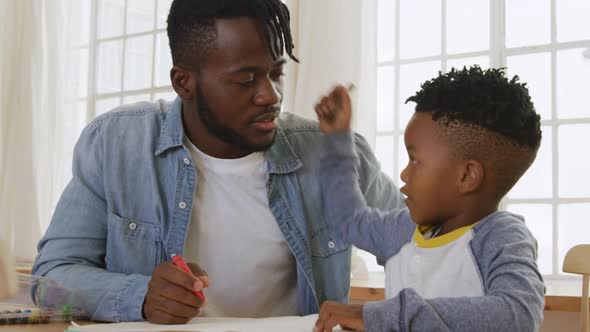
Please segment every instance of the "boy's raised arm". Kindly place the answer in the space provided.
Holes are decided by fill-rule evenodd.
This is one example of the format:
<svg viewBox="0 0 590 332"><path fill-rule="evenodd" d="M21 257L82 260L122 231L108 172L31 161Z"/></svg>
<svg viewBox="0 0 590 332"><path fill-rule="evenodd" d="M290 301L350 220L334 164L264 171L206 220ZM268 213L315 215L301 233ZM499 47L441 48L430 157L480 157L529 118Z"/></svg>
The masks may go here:
<svg viewBox="0 0 590 332"><path fill-rule="evenodd" d="M387 213L368 207L359 186L357 167L359 160L354 148L353 136L350 130L351 104L349 96L344 87L338 86L328 95L322 98L316 109L320 122L320 127L324 133L321 149L321 164L320 168L322 193L325 215L327 222L335 231L338 236L360 248L376 255L380 263L384 264L387 258L409 240L415 227L408 217L400 217L408 214L407 210L397 210Z"/></svg>

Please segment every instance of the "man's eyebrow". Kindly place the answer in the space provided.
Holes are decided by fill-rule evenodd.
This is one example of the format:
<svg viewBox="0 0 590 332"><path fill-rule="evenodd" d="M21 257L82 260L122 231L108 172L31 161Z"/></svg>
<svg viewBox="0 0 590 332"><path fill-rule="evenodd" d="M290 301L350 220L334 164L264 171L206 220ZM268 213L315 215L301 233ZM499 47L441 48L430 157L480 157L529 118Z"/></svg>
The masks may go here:
<svg viewBox="0 0 590 332"><path fill-rule="evenodd" d="M416 148L412 145L408 145L410 146L406 146L406 149L408 152L416 150L414 149Z"/></svg>
<svg viewBox="0 0 590 332"><path fill-rule="evenodd" d="M254 66L244 66L232 71L232 73L248 73L260 71L262 67ZM273 63L273 68L283 66L287 61L287 60L283 58L278 60Z"/></svg>

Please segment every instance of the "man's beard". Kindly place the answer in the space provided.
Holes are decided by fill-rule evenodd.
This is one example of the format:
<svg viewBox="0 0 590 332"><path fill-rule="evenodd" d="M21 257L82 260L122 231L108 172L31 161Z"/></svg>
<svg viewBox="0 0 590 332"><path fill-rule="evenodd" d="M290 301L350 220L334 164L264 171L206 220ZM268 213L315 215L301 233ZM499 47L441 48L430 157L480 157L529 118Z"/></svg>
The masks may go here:
<svg viewBox="0 0 590 332"><path fill-rule="evenodd" d="M201 90L200 84L197 84L196 88L197 106L197 113L204 127L213 135L224 142L239 148L240 149L252 152L264 151L270 147L274 141L274 136L270 143L260 144L253 144L234 130L221 124L211 109ZM276 136L276 131L274 135Z"/></svg>

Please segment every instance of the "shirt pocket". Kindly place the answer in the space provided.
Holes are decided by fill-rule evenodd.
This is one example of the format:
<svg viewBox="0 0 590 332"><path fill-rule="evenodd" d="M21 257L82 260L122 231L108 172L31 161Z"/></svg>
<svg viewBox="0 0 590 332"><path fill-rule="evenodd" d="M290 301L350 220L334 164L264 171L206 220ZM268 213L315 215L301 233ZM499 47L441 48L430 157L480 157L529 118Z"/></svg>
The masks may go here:
<svg viewBox="0 0 590 332"><path fill-rule="evenodd" d="M317 257L328 257L333 255L344 251L350 248L350 244L331 236L327 226L320 228L313 233L311 237L311 252L312 256Z"/></svg>
<svg viewBox="0 0 590 332"><path fill-rule="evenodd" d="M160 226L152 223L138 221L121 217L111 212L108 218L108 234L107 239L106 262L107 270L113 272L127 274L137 274L150 275L155 267L160 263L161 257L161 250L162 244L160 238Z"/></svg>

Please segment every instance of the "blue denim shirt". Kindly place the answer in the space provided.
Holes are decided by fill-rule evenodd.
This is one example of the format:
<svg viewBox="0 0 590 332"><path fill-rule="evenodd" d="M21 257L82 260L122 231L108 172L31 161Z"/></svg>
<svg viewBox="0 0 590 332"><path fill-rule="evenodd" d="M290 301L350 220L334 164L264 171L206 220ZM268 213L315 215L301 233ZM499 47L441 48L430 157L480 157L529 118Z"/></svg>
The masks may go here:
<svg viewBox="0 0 590 332"><path fill-rule="evenodd" d="M84 129L75 148L73 160L73 178L62 194L48 229L38 246L38 254L33 267L33 274L49 277L75 292L70 304L83 308L93 320L118 322L142 320L142 308L150 276L156 266L169 259L171 253L182 253L189 223L193 194L198 181L191 154L183 144L182 103L178 97L174 102L140 103L122 106L97 118ZM267 176L266 188L270 208L297 262L297 306L299 314L304 315L318 312L319 304L326 300L347 302L350 280L350 245L335 239L324 219L319 181L319 160L316 152L321 136L317 123L288 113L282 113L274 143L265 153ZM380 170L380 166L363 137L355 136L360 184L368 205L387 210L398 208L403 204L397 189ZM33 291L36 302L52 302L43 293Z"/></svg>

